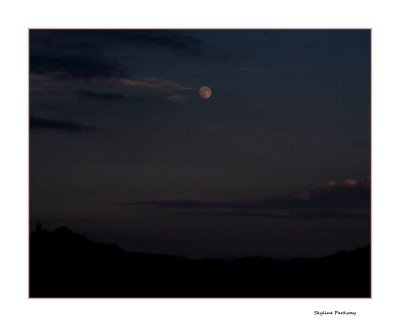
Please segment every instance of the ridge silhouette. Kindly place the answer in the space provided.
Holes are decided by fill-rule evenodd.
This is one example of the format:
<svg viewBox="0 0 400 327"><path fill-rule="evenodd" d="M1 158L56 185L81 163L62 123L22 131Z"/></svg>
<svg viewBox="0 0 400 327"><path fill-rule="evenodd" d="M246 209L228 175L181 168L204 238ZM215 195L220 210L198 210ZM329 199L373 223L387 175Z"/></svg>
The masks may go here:
<svg viewBox="0 0 400 327"><path fill-rule="evenodd" d="M129 252L122 249L117 245L107 245L90 241L84 236L73 232L67 227L60 227L48 232L40 224L30 235L30 287L30 297L169 297L288 297L371 297L371 266L370 245L350 251L341 251L333 255L320 258L301 258L282 261L261 257L245 257L235 260L225 261L216 259L196 260L170 255Z"/></svg>

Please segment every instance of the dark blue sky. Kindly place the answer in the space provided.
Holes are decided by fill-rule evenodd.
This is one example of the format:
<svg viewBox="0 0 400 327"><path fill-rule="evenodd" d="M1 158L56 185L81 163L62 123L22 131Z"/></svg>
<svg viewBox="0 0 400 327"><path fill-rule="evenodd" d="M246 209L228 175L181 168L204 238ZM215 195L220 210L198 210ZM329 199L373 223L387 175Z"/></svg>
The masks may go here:
<svg viewBox="0 0 400 327"><path fill-rule="evenodd" d="M370 169L370 30L30 30L30 191L31 223L40 220L49 226L68 225L96 239L118 243L131 250L179 254L196 257L254 255L285 257L319 255L370 243L369 181ZM212 88L212 97L206 100L199 99L198 90L204 84Z"/></svg>

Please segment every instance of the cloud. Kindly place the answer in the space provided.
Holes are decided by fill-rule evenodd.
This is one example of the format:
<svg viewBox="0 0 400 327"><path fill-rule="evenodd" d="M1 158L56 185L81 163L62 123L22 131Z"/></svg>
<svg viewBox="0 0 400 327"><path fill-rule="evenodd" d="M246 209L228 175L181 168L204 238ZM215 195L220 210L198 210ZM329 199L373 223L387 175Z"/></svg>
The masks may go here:
<svg viewBox="0 0 400 327"><path fill-rule="evenodd" d="M307 200L311 199L311 195L312 196L310 191L307 191L303 192L297 193L293 195L293 198L303 200Z"/></svg>
<svg viewBox="0 0 400 327"><path fill-rule="evenodd" d="M173 215L184 216L217 216L240 217L259 217L266 218L307 219L318 219L341 218L343 219L348 218L362 218L360 219L370 218L370 212L366 210L351 211L347 210L337 210L333 209L323 210L297 209L270 210L266 209L264 210L222 210L218 211L214 210L190 211L183 211L181 210L172 212Z"/></svg>
<svg viewBox="0 0 400 327"><path fill-rule="evenodd" d="M165 50L178 55L191 56L202 56L204 44L201 40L193 37L184 35L181 31L175 30L92 30L46 30L34 29L30 31L30 45L36 50L43 50L54 49L60 53L67 52L72 52L76 47L94 52L106 51L111 47L134 47L146 49L158 49Z"/></svg>
<svg viewBox="0 0 400 327"><path fill-rule="evenodd" d="M92 78L101 78L122 77L126 76L122 68L118 65L105 60L98 56L82 54L67 55L57 54L59 55L45 54L34 54L30 53L30 73L41 75L51 74L59 78L81 78L85 79Z"/></svg>
<svg viewBox="0 0 400 327"><path fill-rule="evenodd" d="M114 43L129 44L137 47L148 48L158 48L167 50L179 55L200 56L203 54L202 45L203 47L203 42L196 38L185 36L176 31L168 30L161 31L153 30L144 30L140 31L130 30L109 30L105 31L101 31L101 37Z"/></svg>
<svg viewBox="0 0 400 327"><path fill-rule="evenodd" d="M208 202L204 201L184 200L163 200L159 201L151 201L133 202L129 202L121 203L121 205L142 206L150 206L159 208L176 209L193 209L216 208L242 208L242 205L239 203L236 204L231 202Z"/></svg>
<svg viewBox="0 0 400 327"><path fill-rule="evenodd" d="M165 98L169 101L176 102L178 103L183 102L185 102L187 100L187 96L178 94L173 94L175 95L171 95Z"/></svg>
<svg viewBox="0 0 400 327"><path fill-rule="evenodd" d="M59 120L47 119L36 117L30 116L30 128L33 129L59 130L70 132L77 132L77 133L98 131L102 129L95 127L81 124L77 123L63 121Z"/></svg>
<svg viewBox="0 0 400 327"><path fill-rule="evenodd" d="M351 186L353 186L357 184L359 182L355 179L345 179L344 181L344 185Z"/></svg>
<svg viewBox="0 0 400 327"><path fill-rule="evenodd" d="M98 58L95 59L84 56L61 57L51 56L31 56L30 68L30 72L38 76L49 75L56 78L60 81L73 78L74 79L90 80L124 87L130 89L134 89L166 94L164 100L175 102L184 102L187 97L181 93L196 89L182 84L176 81L157 78L151 78L137 79L129 78L116 66L105 62ZM81 97L89 99L108 100L119 100L127 97L124 95L116 93L103 93L82 89L78 91ZM40 90L47 89L47 86L59 85L52 81L43 83L38 86L32 85L31 90Z"/></svg>
<svg viewBox="0 0 400 327"><path fill-rule="evenodd" d="M370 185L367 180L360 181L356 184L349 184L345 182L342 184L329 185L326 187L320 187L298 193L280 196L266 198L255 203L260 207L282 209L294 208L317 209L340 209L363 208L370 208L370 198L371 194Z"/></svg>
<svg viewBox="0 0 400 327"><path fill-rule="evenodd" d="M326 218L369 217L370 213L370 199L371 193L369 179L358 180L356 184L349 185L345 183L321 187L298 193L284 195L272 196L256 200L242 200L233 202L225 201L210 201L176 200L149 201L121 203L122 205L171 210L173 214L196 215L216 215L239 216L279 217L296 218Z"/></svg>
<svg viewBox="0 0 400 327"><path fill-rule="evenodd" d="M96 100L119 100L127 98L127 97L121 94L115 93L104 93L96 92L88 90L83 90L83 89L78 91L79 95L84 98Z"/></svg>
<svg viewBox="0 0 400 327"><path fill-rule="evenodd" d="M153 49L164 49L182 55L203 55L201 47L203 43L196 38L185 36L182 32L170 30L30 30L30 69L31 77L51 77L46 82L39 85L32 85L32 90L47 90L46 86L54 85L54 82L63 82L79 80L83 82L90 80L96 83L104 83L115 86L161 93L160 98L164 100L175 102L182 102L187 99L182 93L195 89L181 84L177 81L158 78L147 78L139 79L131 77L132 71L140 70L131 57L129 61L121 57L111 56L120 45L125 51L127 47L137 47ZM85 98L107 100L113 100L122 99L122 95L115 93L104 94L92 91L82 90L79 94Z"/></svg>
<svg viewBox="0 0 400 327"><path fill-rule="evenodd" d="M140 96L127 96L122 94L116 93L105 93L97 92L89 90L81 89L76 92L83 98L91 100L110 101L116 101L125 99L129 99L130 101L145 102L151 101L153 102L157 101L158 102L169 101L179 103L187 101L187 96L180 94L174 94L168 95L164 97L159 95L147 96L148 97ZM156 90L162 92L162 88L160 89L155 88L152 90Z"/></svg>
<svg viewBox="0 0 400 327"><path fill-rule="evenodd" d="M181 93L196 89L182 84L174 80L169 80L157 78L153 78L135 79L127 77L118 66L105 62L98 58L91 58L84 56L59 57L55 56L31 55L30 68L30 72L39 78L46 75L55 78L49 82L31 86L31 90L46 90L48 86L59 85L53 81L56 80L61 81L71 79L91 80L97 82L105 83L116 86L165 94L162 98L169 101L176 102L184 102L188 98ZM120 100L128 96L116 93L103 93L82 89L77 91L82 98L101 100Z"/></svg>
<svg viewBox="0 0 400 327"><path fill-rule="evenodd" d="M126 87L136 89L160 92L178 92L195 89L195 88L190 87L182 85L177 82L173 80L166 80L154 78L147 78L140 80L131 79L125 78L121 78L123 79L118 79L118 83Z"/></svg>

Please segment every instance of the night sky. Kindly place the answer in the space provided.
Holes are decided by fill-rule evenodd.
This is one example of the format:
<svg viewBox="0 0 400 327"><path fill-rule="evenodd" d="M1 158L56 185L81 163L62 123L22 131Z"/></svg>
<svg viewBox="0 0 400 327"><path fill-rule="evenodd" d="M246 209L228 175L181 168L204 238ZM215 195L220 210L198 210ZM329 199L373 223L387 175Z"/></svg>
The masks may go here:
<svg viewBox="0 0 400 327"><path fill-rule="evenodd" d="M32 227L40 220L46 228L67 226L97 241L119 244L127 250L181 255L195 258L258 255L279 258L319 256L370 244L370 87L371 75L370 30L30 30L30 220ZM213 92L210 98L202 99L197 92L201 86L209 86Z"/></svg>

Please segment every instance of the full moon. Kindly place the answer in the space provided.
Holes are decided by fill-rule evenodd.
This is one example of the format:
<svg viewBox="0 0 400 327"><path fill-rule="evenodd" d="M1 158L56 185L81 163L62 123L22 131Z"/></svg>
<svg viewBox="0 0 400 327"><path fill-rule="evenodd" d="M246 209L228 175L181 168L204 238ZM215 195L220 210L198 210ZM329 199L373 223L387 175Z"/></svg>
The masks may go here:
<svg viewBox="0 0 400 327"><path fill-rule="evenodd" d="M206 86L201 86L199 90L199 94L200 98L205 99L207 99L211 97L212 92L210 87Z"/></svg>

